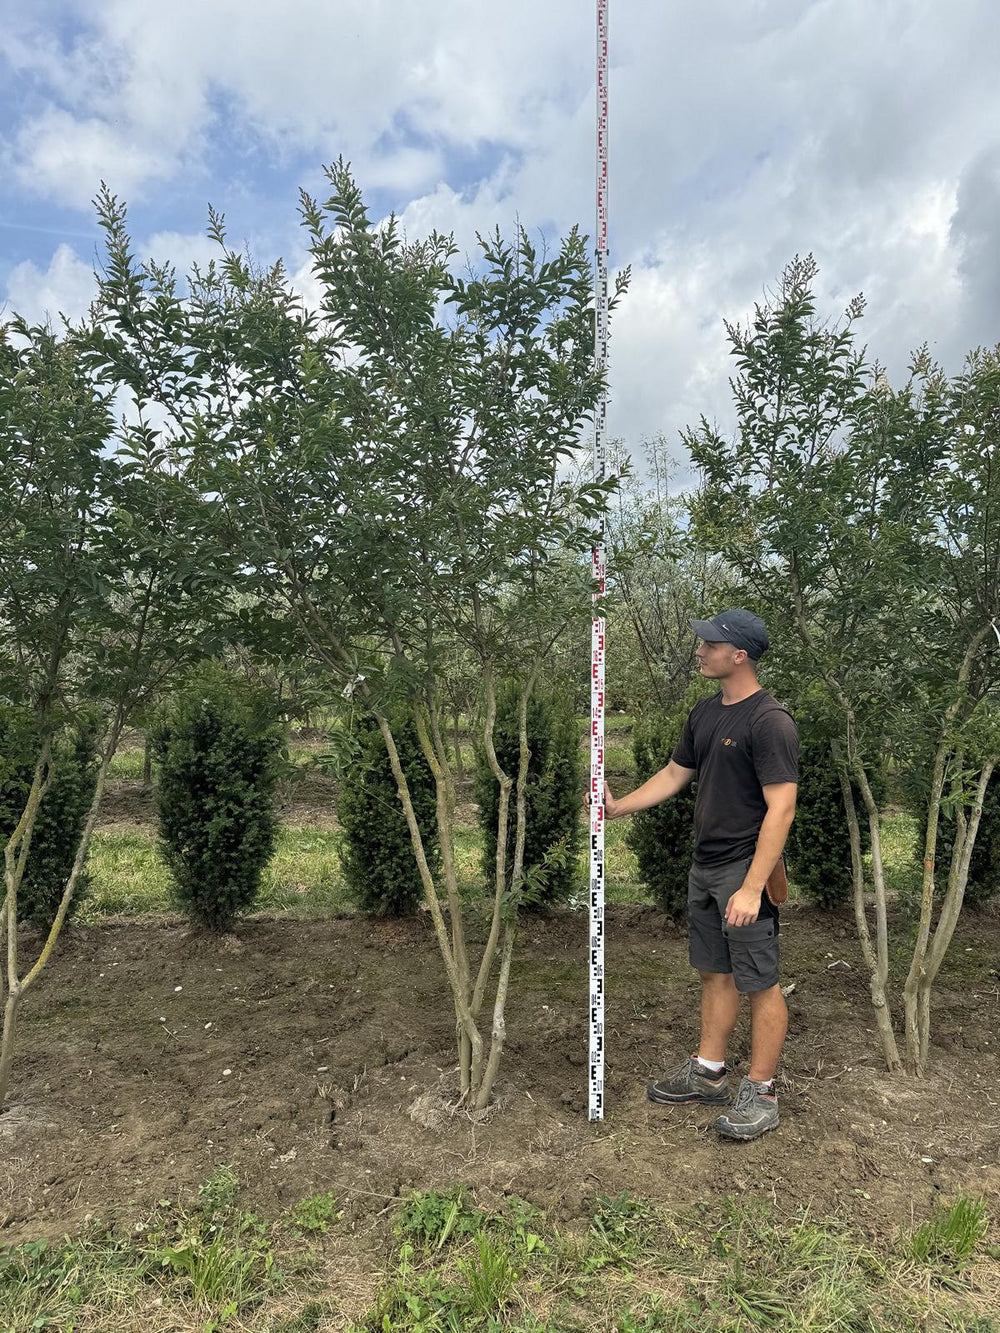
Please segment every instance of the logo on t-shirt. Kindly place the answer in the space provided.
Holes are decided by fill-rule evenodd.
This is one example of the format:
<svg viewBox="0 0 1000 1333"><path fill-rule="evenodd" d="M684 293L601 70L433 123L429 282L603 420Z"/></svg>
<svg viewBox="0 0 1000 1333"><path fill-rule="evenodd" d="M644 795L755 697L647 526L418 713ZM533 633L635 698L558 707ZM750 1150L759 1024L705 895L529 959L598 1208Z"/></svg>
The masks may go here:
<svg viewBox="0 0 1000 1333"><path fill-rule="evenodd" d="M726 747L730 747L734 745L735 741L731 737L727 737L722 740L722 745Z"/></svg>

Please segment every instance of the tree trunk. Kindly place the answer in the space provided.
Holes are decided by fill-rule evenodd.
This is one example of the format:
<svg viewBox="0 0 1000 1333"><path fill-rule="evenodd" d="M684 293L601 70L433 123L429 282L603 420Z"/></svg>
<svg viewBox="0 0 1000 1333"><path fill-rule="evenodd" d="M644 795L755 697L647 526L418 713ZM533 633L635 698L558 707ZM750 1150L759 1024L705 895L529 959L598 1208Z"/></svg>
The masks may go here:
<svg viewBox="0 0 1000 1333"><path fill-rule="evenodd" d="M12 871L12 847L17 831L5 850L6 901L8 990L3 1029L0 1039L0 1109L6 1102L13 1057L17 1010L24 994L35 982L47 963L58 940L87 857L93 831L102 800L109 765L116 749L122 723L118 716L113 725L97 777L91 804L57 913L38 958L22 980L19 976L17 949L17 890L24 872L30 835L41 799L49 779L49 773L36 792L35 782L20 826L28 823L28 831L22 843L17 867ZM43 752L46 765L51 748L51 738Z"/></svg>
<svg viewBox="0 0 1000 1333"><path fill-rule="evenodd" d="M918 930L903 992L906 1062L908 1073L917 1074L920 1066L921 1032L920 999L925 972L925 963L932 919L935 884L936 852L941 804L947 761L947 741L942 739L936 751L926 809L925 838L920 910ZM957 838L952 857L953 865L961 840Z"/></svg>
<svg viewBox="0 0 1000 1333"><path fill-rule="evenodd" d="M499 786L497 841L495 868L494 897L489 936L483 954L473 993L472 1013L478 1018L499 938L503 900L507 885L506 852L510 792L513 784L509 776L502 769L495 749L494 736L496 713L496 697L492 666L488 664L484 672L484 685L486 697L486 711L483 723L483 740L489 766Z"/></svg>
<svg viewBox="0 0 1000 1333"><path fill-rule="evenodd" d="M18 943L18 892L25 870L38 811L51 777L50 763L52 738L47 736L37 760L25 808L4 849L4 880L5 890L2 908L3 928L0 932L6 943L6 998L2 1033L0 1037L0 1112L6 1104L12 1063L16 1016L22 990L19 974ZM3 992L2 972L0 968L0 996Z"/></svg>
<svg viewBox="0 0 1000 1333"><path fill-rule="evenodd" d="M458 1021L467 1037L471 1048L470 1086L474 1085L475 1075L482 1063L483 1047L482 1038L470 1008L456 963L433 877L428 864L421 834L408 785L388 719L381 712L375 711L374 715L384 740L409 831L418 869L454 1000Z"/></svg>
<svg viewBox="0 0 1000 1333"><path fill-rule="evenodd" d="M957 894L958 904L951 926L946 932L937 965L928 978L927 959L933 914L936 848L940 809L949 755L954 744L952 730L961 710L974 660L991 627L985 624L970 640L957 674L957 691L942 720L928 797L920 913L918 930L904 991L904 1012L907 1067L913 1074L922 1073L925 1065L930 1021L930 987L953 933L964 894L968 871L967 867ZM950 865L946 903L956 896L956 878L968 832L959 810L959 827ZM962 760L960 749L952 758L956 773L961 772ZM934 941L940 936L945 914L944 906ZM992 772L997 758L987 760L988 773ZM983 800L984 784L980 789L978 804ZM978 831L979 815L974 825Z"/></svg>
<svg viewBox="0 0 1000 1333"><path fill-rule="evenodd" d="M986 790L1000 756L992 755L985 762L979 776L974 805L969 819L954 847L947 889L918 988L917 1025L919 1044L915 1053L915 1070L922 1077L926 1070L930 1037L931 994L934 983L952 940L962 909L974 847L982 815Z"/></svg>
<svg viewBox="0 0 1000 1333"><path fill-rule="evenodd" d="M475 1109L482 1110L489 1104L504 1047L506 1031L505 1022L505 1005L507 996L516 925L513 920L508 920L505 928L500 971L495 998L489 1058L475 1100Z"/></svg>
<svg viewBox="0 0 1000 1333"><path fill-rule="evenodd" d="M887 978L887 958L884 970L877 950L873 946L865 908L865 880L858 817L846 762L838 743L834 741L832 751L838 770L847 819L851 849L854 890L854 909L859 940L869 973L871 998L886 1065L891 1073L902 1068L886 992Z"/></svg>
<svg viewBox="0 0 1000 1333"><path fill-rule="evenodd" d="M455 795L447 754L434 718L430 733L422 710L418 707L415 712L415 723L422 750L435 779L436 817L442 856L442 865L452 930L452 947L460 978L467 994L469 974L464 928L462 902L458 891L454 844L454 817Z"/></svg>
<svg viewBox="0 0 1000 1333"><path fill-rule="evenodd" d="M495 996L489 1060L476 1099L476 1110L488 1106L499 1067L505 1041L505 1007L509 984L509 977L517 924L517 900L522 879L526 829L526 792L530 753L527 735L527 707L534 680L534 675L522 690L519 705L519 764L516 789L516 829L512 879L513 901L509 903L507 919L505 923L500 973Z"/></svg>
<svg viewBox="0 0 1000 1333"><path fill-rule="evenodd" d="M464 928L463 904L458 889L454 845L454 821L455 793L446 748L440 734L436 712L430 704L431 729L429 733L422 709L418 707L415 714L416 727L422 750L435 779L436 816L451 926L451 943L455 966L465 1005L469 1005L471 984ZM473 1053L471 1040L464 1027L460 1010L456 1007L458 1056L462 1097L468 1096L472 1088Z"/></svg>
<svg viewBox="0 0 1000 1333"><path fill-rule="evenodd" d="M855 759L855 773L862 791L869 819L873 881L876 918L877 985L873 983L872 998L889 1069L892 1073L902 1067L895 1037L887 997L889 966L888 942L887 901L882 854L880 812L875 802L868 779L860 760ZM864 908L862 901L861 910L863 916Z"/></svg>
<svg viewBox="0 0 1000 1333"><path fill-rule="evenodd" d="M17 895L25 870L39 807L48 787L51 776L50 758L53 739L49 735L44 742L33 772L32 781L24 809L4 848L4 879L5 891L4 906L12 908L15 924L17 918L16 903ZM12 945L8 935L8 952ZM9 978L11 986L13 979Z"/></svg>
<svg viewBox="0 0 1000 1333"><path fill-rule="evenodd" d="M9 989L4 1009L2 1036L0 1043L0 1114L6 1108L7 1092L9 1087L15 1041L17 1012L20 1000L20 987Z"/></svg>
<svg viewBox="0 0 1000 1333"><path fill-rule="evenodd" d="M455 756L455 766L457 778L461 781L465 780L465 774L464 763L462 753L460 729L460 714L456 708L453 715L453 736Z"/></svg>
<svg viewBox="0 0 1000 1333"><path fill-rule="evenodd" d="M148 791L152 785L152 753L150 739L147 733L144 741L143 756L142 784L144 789Z"/></svg>
<svg viewBox="0 0 1000 1333"><path fill-rule="evenodd" d="M893 1073L902 1067L886 993L888 978L888 936L886 895L881 850L880 816L861 758L851 751L850 737L854 726L854 713L850 701L816 649L805 613L797 560L793 555L789 571L796 612L796 622L801 637L826 686L830 696L841 708L847 725L848 751L846 756L837 740L833 742L831 748L838 769L850 835L854 884L854 908L859 939L870 977L872 1003L888 1069ZM857 814L850 778L852 772L857 780L868 815L872 842L873 883L876 911L876 945L873 949L864 903L865 881Z"/></svg>

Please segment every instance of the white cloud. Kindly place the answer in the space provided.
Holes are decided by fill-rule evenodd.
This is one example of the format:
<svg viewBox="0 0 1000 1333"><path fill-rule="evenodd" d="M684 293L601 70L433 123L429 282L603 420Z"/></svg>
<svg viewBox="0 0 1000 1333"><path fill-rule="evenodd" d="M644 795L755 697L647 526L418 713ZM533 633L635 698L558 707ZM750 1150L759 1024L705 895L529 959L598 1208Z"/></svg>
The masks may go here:
<svg viewBox="0 0 1000 1333"><path fill-rule="evenodd" d="M311 256L306 255L290 275L290 283L293 290L301 299L307 310L317 313L321 310L325 293L322 281L315 273Z"/></svg>
<svg viewBox="0 0 1000 1333"><path fill-rule="evenodd" d="M115 192L133 197L143 195L151 182L169 177L179 164L176 152L166 143L153 144L133 139L129 132L96 117L77 118L62 109L50 108L26 124L18 135L13 155L13 176L28 193L79 209L88 209L102 180L111 183Z"/></svg>
<svg viewBox="0 0 1000 1333"><path fill-rule="evenodd" d="M531 143L538 109L587 84L586 63L576 70L566 64L563 34L573 28L573 0L552 0L534 16L526 5L485 32L481 7L459 0L439 0L434 8L363 0L298 0L277 11L263 0L176 0L169 6L136 5L133 0L107 0L78 9L88 26L61 59L48 32L29 16L19 16L25 30L0 39L13 66L47 80L55 97L71 111L49 108L27 119L12 150L15 168L23 182L60 201L82 203L102 175L120 192L134 197L176 169L192 169L202 154L221 99L234 104L238 119L276 154L291 152L328 160L346 152L369 183L416 192L433 187L441 170L440 141L474 147L490 140Z"/></svg>
<svg viewBox="0 0 1000 1333"><path fill-rule="evenodd" d="M56 327L62 315L69 319L77 319L85 313L95 293L95 282L92 268L83 262L69 245L61 244L56 250L46 270L42 271L31 261L25 261L14 267L8 276L6 303L9 311L19 314L32 324L50 323Z"/></svg>
<svg viewBox="0 0 1000 1333"><path fill-rule="evenodd" d="M609 431L635 447L639 437L664 433L675 443L679 427L696 423L701 413L722 419L726 416L727 351L716 322L704 319L705 310L717 309L727 287L728 274L715 268L708 253L686 255L683 267L670 255L661 266L640 268L635 272L630 292L613 321L610 349L611 397L609 408ZM673 367L685 365L684 382L676 383ZM670 388L669 396L664 393L665 382Z"/></svg>
<svg viewBox="0 0 1000 1333"><path fill-rule="evenodd" d="M957 204L951 219L951 238L957 250L959 269L962 277L961 302L961 326L966 333L969 344L994 343L1000 338L1000 240L998 233L1000 214L1000 141L970 161L961 175Z"/></svg>
<svg viewBox="0 0 1000 1333"><path fill-rule="evenodd" d="M186 275L195 263L204 270L212 259L219 261L221 254L219 245L203 233L182 233L174 231L161 231L153 234L138 247L141 258L150 259L159 263L168 262L174 266L180 276Z"/></svg>
<svg viewBox="0 0 1000 1333"><path fill-rule="evenodd" d="M423 188L440 180L443 169L443 160L439 152L415 148L402 147L390 153L381 155L371 163L365 177L368 188L382 188L404 195L412 195Z"/></svg>

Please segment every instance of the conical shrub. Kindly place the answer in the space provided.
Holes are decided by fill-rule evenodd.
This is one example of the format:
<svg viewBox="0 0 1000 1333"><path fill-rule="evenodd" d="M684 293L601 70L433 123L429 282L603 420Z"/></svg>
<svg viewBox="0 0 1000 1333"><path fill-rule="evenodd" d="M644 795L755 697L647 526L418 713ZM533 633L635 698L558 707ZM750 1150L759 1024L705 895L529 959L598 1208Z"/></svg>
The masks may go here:
<svg viewBox="0 0 1000 1333"><path fill-rule="evenodd" d="M261 877L275 850L278 826L273 794L283 766L284 736L271 695L213 663L197 670L156 721L149 737L158 768L157 801L160 852L171 872L173 899L197 926L215 932L228 931L238 918L251 910L259 893Z"/></svg>
<svg viewBox="0 0 1000 1333"><path fill-rule="evenodd" d="M343 773L336 807L342 834L339 852L348 897L362 913L383 917L403 916L415 912L422 898L423 890L408 826L381 731L373 719L367 717L354 724L358 751ZM402 712L390 718L393 736L407 782L431 872L436 874L440 865L435 782L422 751L413 718Z"/></svg>
<svg viewBox="0 0 1000 1333"><path fill-rule="evenodd" d="M535 691L528 703L527 732L530 755L527 778L524 860L524 907L547 907L566 899L584 885L578 859L584 835L579 813L584 771L578 723L569 691L560 687ZM516 778L520 764L519 693L515 686L506 686L498 693L494 745L500 767L515 780L509 803L506 856L508 886L511 882L516 838ZM495 877L500 790L481 743L476 746L476 793L483 836L482 867L487 884L493 884Z"/></svg>

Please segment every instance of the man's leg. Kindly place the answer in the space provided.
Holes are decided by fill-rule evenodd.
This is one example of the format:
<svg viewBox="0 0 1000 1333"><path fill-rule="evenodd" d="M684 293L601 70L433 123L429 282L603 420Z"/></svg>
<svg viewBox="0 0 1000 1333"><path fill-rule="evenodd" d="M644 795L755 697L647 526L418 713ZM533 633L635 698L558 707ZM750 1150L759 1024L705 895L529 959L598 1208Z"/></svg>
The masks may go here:
<svg viewBox="0 0 1000 1333"><path fill-rule="evenodd" d="M751 1012L751 1062L748 1076L755 1083L767 1084L774 1078L778 1062L787 1031L788 1021L787 1007L780 986L776 984L770 988L750 994Z"/></svg>
<svg viewBox="0 0 1000 1333"><path fill-rule="evenodd" d="M737 1021L739 1008L739 995L731 972L721 973L700 971L702 987L701 998L701 1034L698 1055L700 1059L715 1062L724 1062L729 1041Z"/></svg>
<svg viewBox="0 0 1000 1333"><path fill-rule="evenodd" d="M697 1057L689 1057L646 1089L649 1100L663 1104L680 1104L690 1102L724 1103L729 1101L728 1075L724 1067L716 1069L712 1065L724 1065L729 1040L738 1018L739 996L732 973L699 970L702 984L701 1003L701 1035Z"/></svg>
<svg viewBox="0 0 1000 1333"><path fill-rule="evenodd" d="M701 1036L698 1057L716 1064L724 1062L727 1045L738 1016L739 997L731 973L729 956L722 930L722 919L702 869L693 867L689 880L688 916L690 961L701 977ZM691 1102L724 1104L729 1102L728 1075L724 1068L716 1069L700 1064L699 1059L689 1056L646 1089L649 1099L660 1104L681 1104Z"/></svg>
<svg viewBox="0 0 1000 1333"><path fill-rule="evenodd" d="M732 1107L713 1122L713 1127L724 1137L746 1140L753 1139L779 1125L779 1115L773 1080L787 1030L787 1010L778 980L778 921L766 913L754 922L742 927L729 927L727 933L736 989L749 996L751 1007L751 1061L748 1075L742 1080Z"/></svg>

